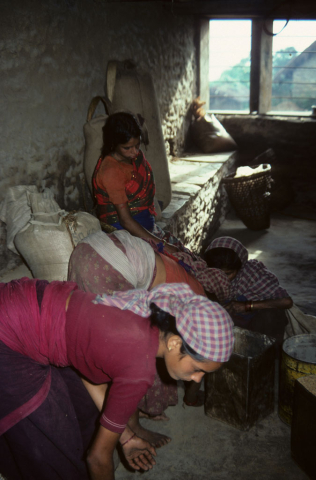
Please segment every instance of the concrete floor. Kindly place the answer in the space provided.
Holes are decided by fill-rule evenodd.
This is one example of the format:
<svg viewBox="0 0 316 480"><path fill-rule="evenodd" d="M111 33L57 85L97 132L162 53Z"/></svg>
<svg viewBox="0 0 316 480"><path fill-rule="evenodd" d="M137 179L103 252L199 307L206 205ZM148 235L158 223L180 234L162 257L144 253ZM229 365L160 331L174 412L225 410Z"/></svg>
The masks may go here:
<svg viewBox="0 0 316 480"><path fill-rule="evenodd" d="M206 416L203 408L182 407L183 389L179 384L179 402L177 406L168 408L166 412L170 418L170 422L155 422L148 420L142 420L142 424L147 428L156 430L172 437L171 443L157 451L157 463L153 470L142 474L129 472L120 464L116 473L116 480L125 480L141 478L152 480L224 480L228 479L241 480L304 480L308 478L295 462L291 459L290 448L290 427L279 419L277 411L277 400L278 394L276 381L275 394L275 411L248 431L244 432ZM305 312L316 315L315 287L316 283L315 255L316 247L316 217L311 211L307 216L306 211L296 207L271 216L271 225L268 230L256 232L248 230L233 213L229 215L215 236L229 235L239 239L249 250L251 257L263 261L270 270L277 274L281 284L286 288L296 304Z"/></svg>
<svg viewBox="0 0 316 480"><path fill-rule="evenodd" d="M244 432L206 416L203 408L182 407L183 386L179 384L179 402L177 406L168 408L166 412L170 418L170 422L155 422L143 419L142 423L146 428L153 429L172 437L171 443L157 451L157 464L153 470L142 474L127 471L121 463L116 472L116 480L125 480L141 478L151 480L224 480L228 479L241 480L304 480L308 478L290 457L290 427L279 419L277 411L277 383L275 397L275 411L248 431ZM237 238L248 248L251 258L262 260L270 270L277 274L282 285L286 288L293 299L306 313L316 314L315 286L316 282L315 256L316 246L316 214L312 211L308 212L297 205L280 213L272 215L270 229L264 231L254 232L247 229L233 213L229 214L216 236L228 235ZM30 272L24 265L15 271L3 276L0 281L8 281L25 275L29 276Z"/></svg>

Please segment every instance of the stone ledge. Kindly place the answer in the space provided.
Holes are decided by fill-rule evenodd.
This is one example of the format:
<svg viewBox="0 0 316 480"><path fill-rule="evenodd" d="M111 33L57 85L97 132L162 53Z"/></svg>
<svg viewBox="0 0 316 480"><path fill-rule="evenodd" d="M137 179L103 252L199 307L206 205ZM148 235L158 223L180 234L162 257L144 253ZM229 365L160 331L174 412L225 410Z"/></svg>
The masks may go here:
<svg viewBox="0 0 316 480"><path fill-rule="evenodd" d="M237 158L236 151L218 154L193 154L173 159L169 163L169 168L172 190L172 199L169 205L162 213L161 221L156 223L162 228L168 230L183 241L185 245L195 251L200 251L207 240L221 224L225 217L228 210L228 202L226 192L220 186L222 178L233 170Z"/></svg>

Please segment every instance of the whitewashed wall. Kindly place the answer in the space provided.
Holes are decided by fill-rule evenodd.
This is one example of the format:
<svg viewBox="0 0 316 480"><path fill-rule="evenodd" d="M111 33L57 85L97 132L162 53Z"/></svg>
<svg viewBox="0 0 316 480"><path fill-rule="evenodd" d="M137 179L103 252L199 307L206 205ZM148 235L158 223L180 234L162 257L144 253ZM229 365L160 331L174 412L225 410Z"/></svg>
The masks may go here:
<svg viewBox="0 0 316 480"><path fill-rule="evenodd" d="M82 171L83 153L83 137L82 130L90 99L95 95L103 95L107 62L112 59L121 60L132 59L143 68L149 70L153 77L158 96L164 135L168 154L172 145L173 154L183 145L185 120L189 105L196 92L196 75L193 20L187 17L179 17L160 4L147 3L109 3L99 0L2 0L0 6L0 39L1 61L0 89L1 95L0 202L5 194L7 187L20 184L35 184L39 187L51 187L59 204L67 209L77 208L79 196L78 174Z"/></svg>

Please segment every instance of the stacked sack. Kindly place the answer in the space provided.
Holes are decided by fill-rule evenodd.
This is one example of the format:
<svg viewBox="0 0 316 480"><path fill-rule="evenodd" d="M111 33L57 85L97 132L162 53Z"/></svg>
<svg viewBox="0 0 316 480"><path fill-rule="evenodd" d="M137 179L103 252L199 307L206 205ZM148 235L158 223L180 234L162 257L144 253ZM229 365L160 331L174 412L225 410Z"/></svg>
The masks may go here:
<svg viewBox="0 0 316 480"><path fill-rule="evenodd" d="M96 217L85 212L70 212L62 211L54 199L51 191L47 188L42 194L29 187L24 187L24 198L20 194L20 203L22 202L25 214L29 217L25 219L24 226L14 236L14 245L16 250L23 258L31 271L34 278L44 279L49 281L58 280L62 281L67 280L69 259L74 248L81 240L90 234L95 232L101 230L100 223ZM12 223L14 224L14 218L11 218Z"/></svg>

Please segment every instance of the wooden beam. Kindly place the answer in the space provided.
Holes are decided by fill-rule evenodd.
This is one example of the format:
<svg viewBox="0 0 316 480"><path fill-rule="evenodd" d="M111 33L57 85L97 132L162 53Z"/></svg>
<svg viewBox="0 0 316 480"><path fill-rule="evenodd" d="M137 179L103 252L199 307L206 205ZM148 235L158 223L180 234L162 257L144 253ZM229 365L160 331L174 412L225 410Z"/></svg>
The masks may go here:
<svg viewBox="0 0 316 480"><path fill-rule="evenodd" d="M253 18L260 17L282 19L292 18L299 19L316 19L316 4L315 0L293 0L289 1L273 0L239 0L237 3L236 0L197 0L193 1L179 0L168 1L163 2L166 8L172 9L173 13L193 15L203 16L215 18L219 17L232 18Z"/></svg>
<svg viewBox="0 0 316 480"><path fill-rule="evenodd" d="M209 109L209 19L201 19L199 22L199 61L198 76L198 92L202 100L206 102L205 108Z"/></svg>
<svg viewBox="0 0 316 480"><path fill-rule="evenodd" d="M254 20L252 21L251 58L250 87L250 113L258 113L259 109L260 80L260 71L261 49L262 20Z"/></svg>
<svg viewBox="0 0 316 480"><path fill-rule="evenodd" d="M271 110L272 82L272 45L273 37L265 32L262 27L261 34L260 57L260 71L259 94L259 103L258 114L264 114ZM264 22L267 30L273 32L273 20L265 20Z"/></svg>

